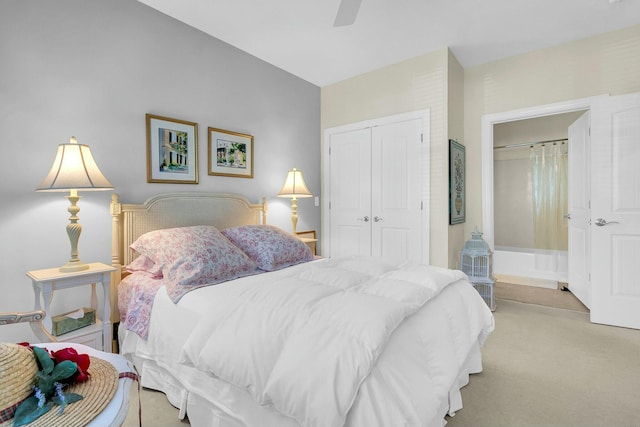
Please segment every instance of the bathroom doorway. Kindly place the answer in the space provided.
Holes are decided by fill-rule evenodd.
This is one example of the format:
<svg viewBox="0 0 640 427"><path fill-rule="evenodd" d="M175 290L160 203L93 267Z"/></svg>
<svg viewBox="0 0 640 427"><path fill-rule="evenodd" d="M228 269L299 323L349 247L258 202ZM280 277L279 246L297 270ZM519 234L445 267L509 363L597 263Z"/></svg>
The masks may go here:
<svg viewBox="0 0 640 427"><path fill-rule="evenodd" d="M640 212L637 195L638 187L636 159L639 151L637 137L640 133L640 92L614 96L604 95L498 113L482 115L482 207L484 236L490 247L494 248L494 194L493 141L494 125L513 121L579 111L588 111L589 115L584 115L571 126L572 140L569 147L574 153L571 157L570 175L587 184L582 186L582 194L575 206L572 194L581 194L570 183L570 226L569 245L583 248L578 250L569 249L569 285L572 292L578 281L587 291L583 302L590 310L591 322L640 329L640 318L636 315L640 309L640 288L636 286L637 271L631 257L638 252L640 238ZM583 149L583 155L575 155L576 147ZM572 170L582 170L582 175L573 176ZM574 222L588 224L574 227ZM589 274L578 277L577 271ZM576 145L573 141L584 141ZM577 238L580 233L584 239Z"/></svg>
<svg viewBox="0 0 640 427"><path fill-rule="evenodd" d="M494 271L499 281L555 289L562 288L568 281L568 234L567 205L568 129L585 111L574 111L564 113L493 124L494 225Z"/></svg>

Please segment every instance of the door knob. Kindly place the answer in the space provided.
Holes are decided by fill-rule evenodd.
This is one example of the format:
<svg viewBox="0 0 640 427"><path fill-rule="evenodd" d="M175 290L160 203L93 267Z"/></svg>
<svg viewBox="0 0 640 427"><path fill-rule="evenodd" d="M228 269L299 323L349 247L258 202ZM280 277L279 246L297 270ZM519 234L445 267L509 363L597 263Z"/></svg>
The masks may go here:
<svg viewBox="0 0 640 427"><path fill-rule="evenodd" d="M367 222L369 221L369 217L367 216L362 217L364 218L356 218L356 220L361 221Z"/></svg>
<svg viewBox="0 0 640 427"><path fill-rule="evenodd" d="M599 218L595 220L595 225L598 226L604 226L610 224L619 224L619 222L615 221L608 222L604 219L603 218Z"/></svg>
<svg viewBox="0 0 640 427"><path fill-rule="evenodd" d="M374 219L375 222L379 222L384 220L381 217L375 216Z"/></svg>

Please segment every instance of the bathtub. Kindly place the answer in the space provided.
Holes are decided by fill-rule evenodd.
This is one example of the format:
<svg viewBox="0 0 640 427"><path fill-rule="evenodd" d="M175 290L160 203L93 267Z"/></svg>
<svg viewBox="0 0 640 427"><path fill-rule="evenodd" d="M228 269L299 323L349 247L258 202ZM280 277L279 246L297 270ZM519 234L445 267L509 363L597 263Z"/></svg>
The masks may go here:
<svg viewBox="0 0 640 427"><path fill-rule="evenodd" d="M559 282L568 283L568 251L545 250L497 246L493 253L493 273L497 280L510 283L541 287L553 289L557 289Z"/></svg>

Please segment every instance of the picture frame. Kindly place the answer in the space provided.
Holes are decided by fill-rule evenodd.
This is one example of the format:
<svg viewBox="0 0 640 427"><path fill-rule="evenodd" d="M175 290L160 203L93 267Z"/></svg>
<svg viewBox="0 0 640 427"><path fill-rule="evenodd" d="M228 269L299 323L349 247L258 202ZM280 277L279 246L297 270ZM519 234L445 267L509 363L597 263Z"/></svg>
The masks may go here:
<svg viewBox="0 0 640 427"><path fill-rule="evenodd" d="M208 175L215 176L222 176L244 178L253 178L254 160L253 162L254 139L252 135L245 134L216 128L208 127Z"/></svg>
<svg viewBox="0 0 640 427"><path fill-rule="evenodd" d="M449 143L449 225L464 223L466 214L466 159L465 146L450 138Z"/></svg>
<svg viewBox="0 0 640 427"><path fill-rule="evenodd" d="M146 114L147 154L147 183L165 183L198 184L198 168L197 145L198 127L197 123L150 114Z"/></svg>

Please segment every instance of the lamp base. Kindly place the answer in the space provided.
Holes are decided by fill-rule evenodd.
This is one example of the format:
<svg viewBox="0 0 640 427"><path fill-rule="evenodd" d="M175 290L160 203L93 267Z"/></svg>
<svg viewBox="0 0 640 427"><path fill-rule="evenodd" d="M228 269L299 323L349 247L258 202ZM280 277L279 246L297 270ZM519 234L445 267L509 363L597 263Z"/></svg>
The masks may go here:
<svg viewBox="0 0 640 427"><path fill-rule="evenodd" d="M81 271L89 269L89 265L84 263L79 260L73 261L70 260L69 262L59 268L59 271L64 272L72 272Z"/></svg>
<svg viewBox="0 0 640 427"><path fill-rule="evenodd" d="M75 272L89 269L90 266L80 261L78 254L78 241L83 228L78 222L78 217L77 215L80 210L77 204L80 197L77 194L77 190L72 189L69 196L66 197L70 201L70 205L67 210L70 214L69 223L66 227L67 234L69 238L71 247L71 256L66 264L59 268L59 271L64 272Z"/></svg>
<svg viewBox="0 0 640 427"><path fill-rule="evenodd" d="M297 224L298 220L297 209L297 201L296 197L292 197L291 199L292 205L292 214L291 218L292 224L292 234L295 235L297 231Z"/></svg>

